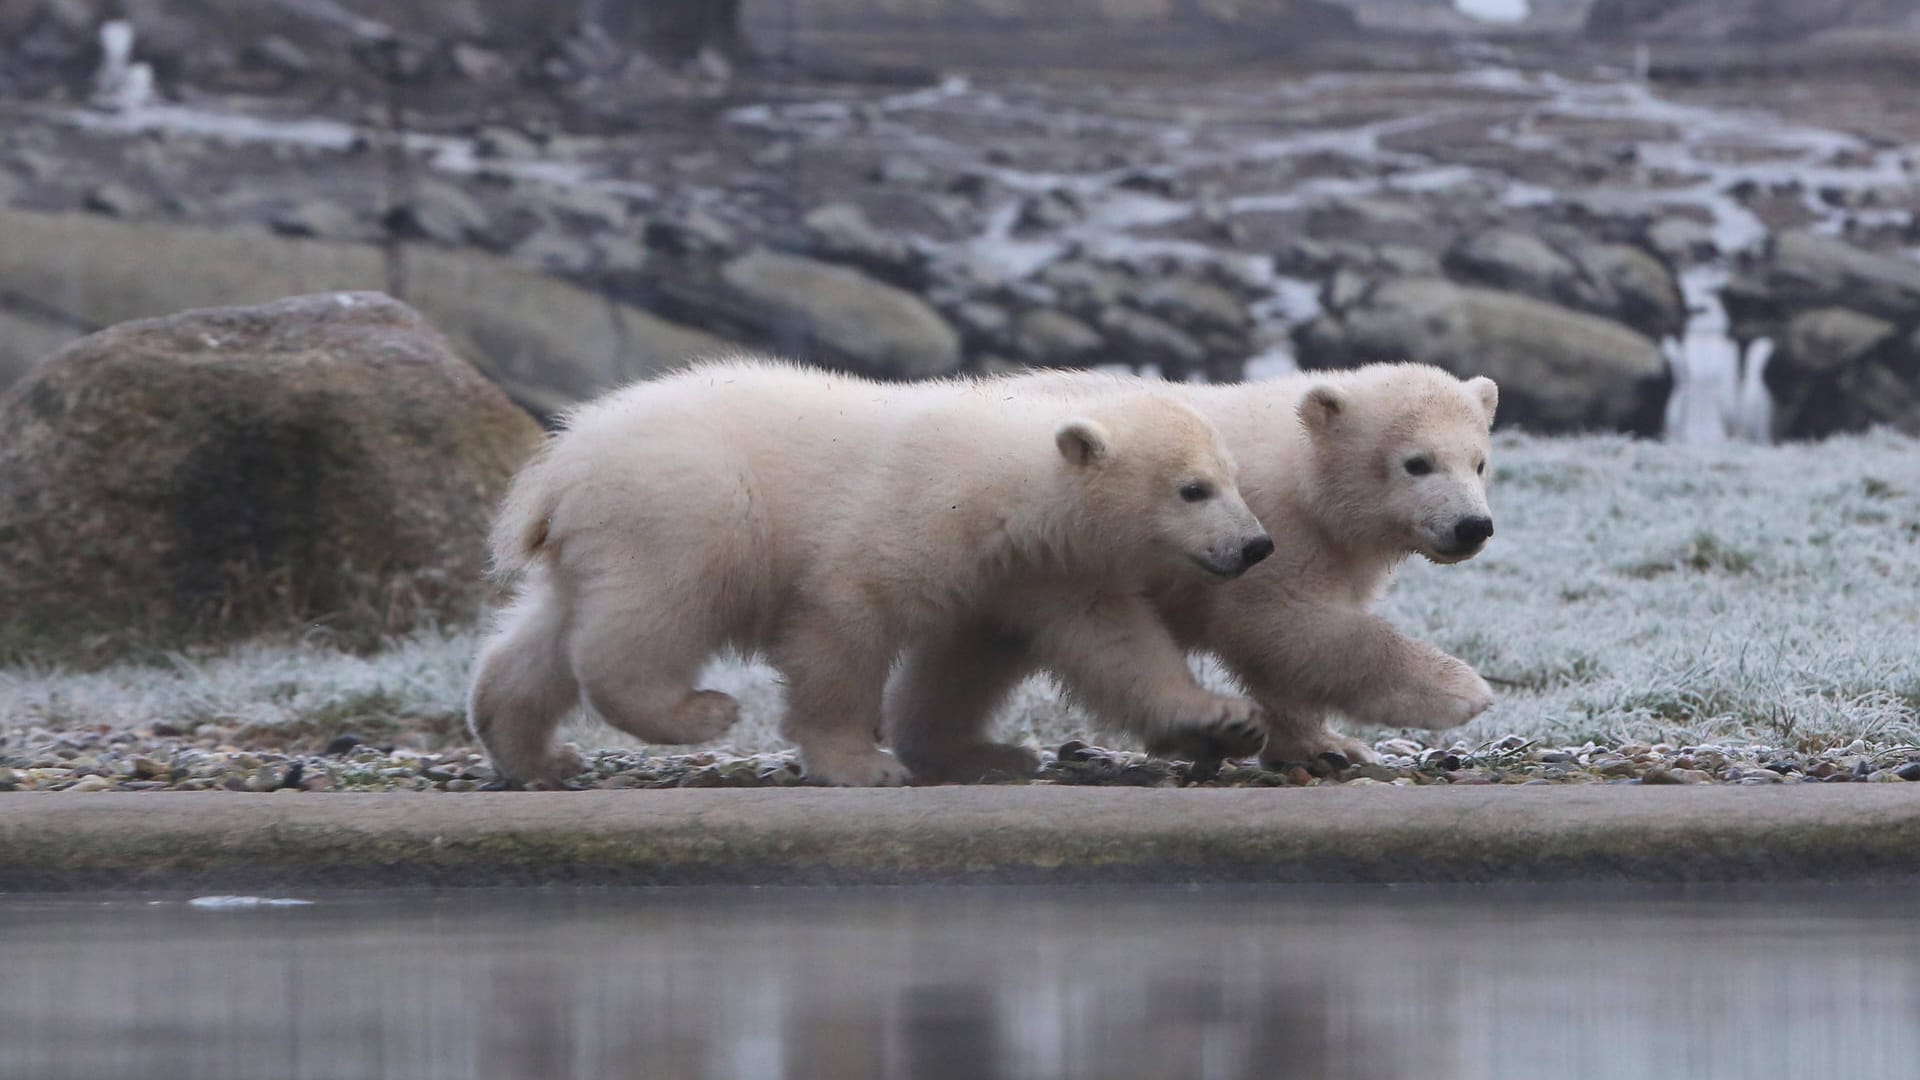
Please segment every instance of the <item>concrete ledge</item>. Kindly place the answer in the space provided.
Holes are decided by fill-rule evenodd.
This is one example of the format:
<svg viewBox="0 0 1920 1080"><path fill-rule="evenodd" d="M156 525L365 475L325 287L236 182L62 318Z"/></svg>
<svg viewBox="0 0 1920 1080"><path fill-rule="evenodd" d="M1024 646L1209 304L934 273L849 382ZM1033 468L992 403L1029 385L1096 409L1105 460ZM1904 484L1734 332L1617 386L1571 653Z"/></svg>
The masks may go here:
<svg viewBox="0 0 1920 1080"><path fill-rule="evenodd" d="M557 793L262 795L222 793L0 795L0 891L148 888L209 890L568 884L779 884L1272 882L1277 883L1495 883L1553 881L1707 882L1920 879L1920 784L1765 787L1114 789L1039 786L865 790L682 790Z"/></svg>

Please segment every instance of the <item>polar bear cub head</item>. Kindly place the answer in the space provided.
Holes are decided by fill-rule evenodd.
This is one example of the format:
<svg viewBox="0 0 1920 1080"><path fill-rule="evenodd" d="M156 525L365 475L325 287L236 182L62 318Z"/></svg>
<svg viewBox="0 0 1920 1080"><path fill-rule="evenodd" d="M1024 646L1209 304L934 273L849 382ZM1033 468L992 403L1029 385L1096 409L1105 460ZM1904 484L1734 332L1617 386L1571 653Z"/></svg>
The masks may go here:
<svg viewBox="0 0 1920 1080"><path fill-rule="evenodd" d="M1239 575L1274 551L1273 541L1245 503L1237 487L1237 466L1212 424L1189 406L1157 393L1137 393L1101 401L1059 425L1054 439L1076 482L1082 523L1097 529L1100 548L1110 552L1145 553L1154 559L1189 564L1222 579Z"/></svg>
<svg viewBox="0 0 1920 1080"><path fill-rule="evenodd" d="M1463 381L1438 368L1423 364L1373 365L1317 380L1304 394L1297 409L1314 448L1317 492L1322 502L1365 539L1396 552L1418 553L1437 563L1456 563L1479 554L1495 530L1487 495L1490 431L1498 401L1498 385L1483 376Z"/></svg>

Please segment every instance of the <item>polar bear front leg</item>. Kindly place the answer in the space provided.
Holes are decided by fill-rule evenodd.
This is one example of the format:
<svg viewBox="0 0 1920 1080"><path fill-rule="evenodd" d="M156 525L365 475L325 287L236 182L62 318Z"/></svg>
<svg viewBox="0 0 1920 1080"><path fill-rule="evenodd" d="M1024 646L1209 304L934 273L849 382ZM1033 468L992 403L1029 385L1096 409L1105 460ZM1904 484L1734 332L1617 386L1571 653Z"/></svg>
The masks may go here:
<svg viewBox="0 0 1920 1080"><path fill-rule="evenodd" d="M1028 617L1035 653L1060 679L1067 690L1105 720L1142 735L1151 754L1197 760L1229 760L1256 755L1266 739L1267 720L1263 710L1252 700L1209 692L1196 682L1183 647L1174 639L1157 611L1142 597L1130 595L1035 597Z"/></svg>
<svg viewBox="0 0 1920 1080"><path fill-rule="evenodd" d="M1446 729L1468 722L1494 704L1491 689L1470 666L1423 642L1405 637L1385 620L1364 611L1333 604L1295 603L1274 605L1257 618L1242 617L1220 630L1210 641L1225 662L1275 715L1275 726L1266 761L1304 760L1330 749L1361 761L1372 756L1362 745L1328 729L1324 716L1331 709L1370 726Z"/></svg>
<svg viewBox="0 0 1920 1080"><path fill-rule="evenodd" d="M783 731L799 747L802 764L809 778L834 786L896 786L907 782L909 772L894 756L876 746L885 688L897 642L877 616L855 610L815 607L789 621L771 655L773 664L787 680L787 712Z"/></svg>
<svg viewBox="0 0 1920 1080"><path fill-rule="evenodd" d="M988 620L968 619L913 644L890 688L886 705L888 739L895 753L921 781L972 783L991 776L1030 777L1039 770L1039 756L1024 746L990 740L990 720L1011 689L1032 671L1037 664L1027 640Z"/></svg>

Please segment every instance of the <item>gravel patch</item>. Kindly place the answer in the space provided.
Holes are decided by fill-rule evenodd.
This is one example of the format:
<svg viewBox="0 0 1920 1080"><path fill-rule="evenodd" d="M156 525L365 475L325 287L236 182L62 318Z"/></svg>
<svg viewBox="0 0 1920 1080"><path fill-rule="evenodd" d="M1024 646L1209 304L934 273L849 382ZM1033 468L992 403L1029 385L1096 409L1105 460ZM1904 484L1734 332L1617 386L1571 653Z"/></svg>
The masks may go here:
<svg viewBox="0 0 1920 1080"><path fill-rule="evenodd" d="M1654 785L1920 782L1920 745L1873 749L1863 742L1811 755L1762 746L1586 745L1558 747L1512 736L1488 744L1431 746L1399 737L1375 743L1380 763L1353 763L1337 753L1276 769L1232 762L1203 777L1189 762L1154 760L1142 753L1108 749L1073 740L1042 752L1043 768L1031 782L1006 777L1004 783L1122 787L1249 787L1632 784ZM431 752L370 744L342 735L323 754L251 750L215 739L134 733L27 731L19 749L0 751L0 792L210 791L267 792L469 791L500 790L480 751L460 746ZM741 754L712 751L672 754L610 748L588 755L591 771L572 781L579 789L753 788L809 786L792 752Z"/></svg>

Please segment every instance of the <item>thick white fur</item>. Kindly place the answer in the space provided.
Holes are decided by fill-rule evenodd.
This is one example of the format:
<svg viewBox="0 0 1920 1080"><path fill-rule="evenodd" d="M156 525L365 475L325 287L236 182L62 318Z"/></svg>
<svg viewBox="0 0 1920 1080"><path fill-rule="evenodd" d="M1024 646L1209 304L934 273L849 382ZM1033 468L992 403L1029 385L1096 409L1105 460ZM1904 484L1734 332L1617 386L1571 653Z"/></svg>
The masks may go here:
<svg viewBox="0 0 1920 1080"><path fill-rule="evenodd" d="M1463 381L1434 367L1407 364L1313 373L1253 384L1173 388L1213 422L1240 464L1241 491L1278 546L1274 554L1231 586L1209 590L1166 576L1152 586L1152 600L1177 648L1210 650L1242 680L1273 724L1263 758L1272 762L1307 761L1325 750L1371 760L1370 748L1328 727L1335 713L1372 725L1445 728L1463 724L1493 704L1491 689L1468 664L1402 634L1369 611L1397 565L1411 553L1446 563L1472 557L1480 546L1457 547L1452 531L1461 517L1489 517L1485 478L1497 387L1485 377ZM911 652L890 704L890 723L931 726L952 736L984 727L1009 688L1049 659L1007 628L1003 613L984 608L965 630ZM1143 386L1135 378L1060 372L1011 379L1015 393L1054 395L1081 405ZM1061 673L1068 689L1096 703L1110 692ZM1433 466L1425 476L1410 475L1404 464L1418 455Z"/></svg>
<svg viewBox="0 0 1920 1080"><path fill-rule="evenodd" d="M514 482L491 539L499 569L523 574L521 591L481 648L469 699L471 725L507 779L558 782L579 766L552 747L555 726L579 700L621 729L654 743L692 743L719 737L739 715L732 697L692 686L702 664L720 649L765 654L788 682L788 729L810 774L833 784L901 783L905 768L877 745L885 681L898 652L911 641L950 635L955 614L984 606L1008 612L1006 623L1051 660L1122 692L1101 700L1141 730L1192 725L1258 744L1262 720L1251 702L1207 693L1190 679L1178 648L1129 647L1129 635L1166 638L1140 592L1147 579L1182 580L1242 570L1245 545L1265 535L1236 490L1234 465L1210 424L1158 388L1144 385L1075 402L1044 394L1010 397L1003 381L884 384L782 364L745 360L713 363L614 392L577 410ZM953 735L913 725L908 754L933 746L931 778L965 778L995 769L1031 770L1030 752L987 742L978 726ZM1217 494L1191 502L1180 491L1198 482Z"/></svg>

